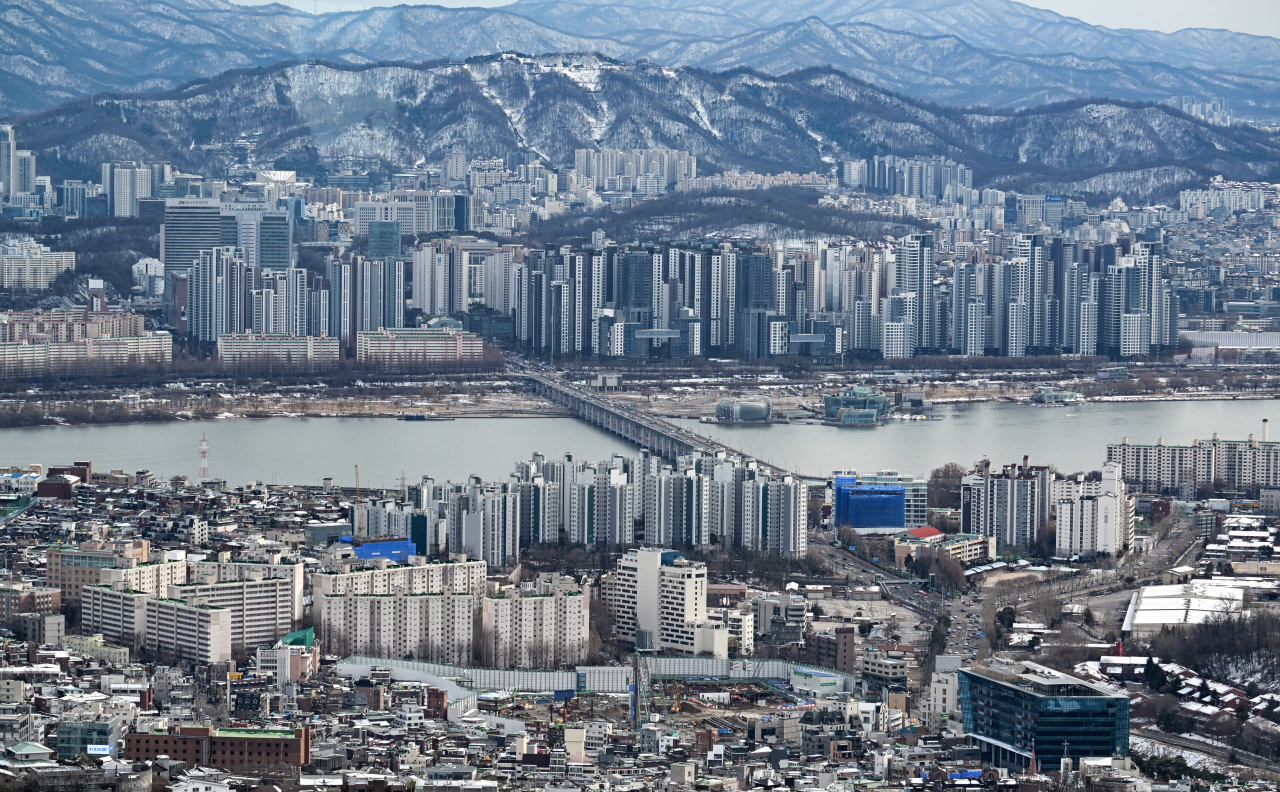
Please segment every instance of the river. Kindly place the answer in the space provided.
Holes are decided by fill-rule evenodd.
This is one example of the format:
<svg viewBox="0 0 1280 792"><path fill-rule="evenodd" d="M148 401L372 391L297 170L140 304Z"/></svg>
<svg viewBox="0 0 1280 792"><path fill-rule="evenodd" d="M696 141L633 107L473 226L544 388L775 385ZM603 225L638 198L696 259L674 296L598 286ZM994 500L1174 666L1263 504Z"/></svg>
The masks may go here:
<svg viewBox="0 0 1280 792"><path fill-rule="evenodd" d="M402 473L410 482L424 475L460 482L473 473L487 480L504 480L516 461L538 451L553 457L572 452L575 458L593 461L636 450L634 445L572 418L461 419L443 422L406 422L385 418L272 418L107 426L48 427L0 430L0 464L61 464L88 459L96 469L151 470L159 477L180 474L195 477L199 466L198 445L202 434L208 436L210 473L236 487L253 479L274 483L318 484L326 475L347 486L354 482L354 465L360 465L362 486L388 488L396 486ZM1251 432L1260 435L1263 417L1280 423L1280 411L1273 400L1095 403L1079 407L1042 408L1004 403L941 405L933 412L944 421L891 423L875 429L842 429L819 425L719 425L679 422L750 454L811 475L827 476L833 469L853 468L863 473L888 467L918 477L949 461L969 465L985 456L995 464L1014 462L1029 454L1033 464L1052 464L1064 472L1099 468L1105 458L1105 446L1128 436L1132 442L1183 444L1218 433L1224 438L1243 439Z"/></svg>

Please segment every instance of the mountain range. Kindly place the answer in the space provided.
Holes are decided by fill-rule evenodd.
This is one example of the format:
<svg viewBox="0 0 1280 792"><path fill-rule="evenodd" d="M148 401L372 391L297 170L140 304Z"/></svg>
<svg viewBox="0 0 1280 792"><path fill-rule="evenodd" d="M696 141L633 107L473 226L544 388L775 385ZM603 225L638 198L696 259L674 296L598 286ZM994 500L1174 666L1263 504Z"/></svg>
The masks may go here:
<svg viewBox="0 0 1280 792"><path fill-rule="evenodd" d="M17 114L48 109L64 101L97 94L170 89L232 69L264 67L286 60L313 58L351 64L397 61L429 63L497 53L596 53L612 58L718 71L746 67L773 75L815 67L832 67L883 88L938 104L1016 109L1078 98L1104 97L1134 101L1163 101L1179 95L1226 97L1241 115L1280 119L1280 40L1220 30L1190 30L1172 34L1102 28L1008 0L778 0L704 0L694 7L681 0L646 0L645 7L608 0L525 0L497 9L406 6L314 15L280 5L243 6L222 0L150 0L144 4L101 0L7 0L0 13L0 113Z"/></svg>
<svg viewBox="0 0 1280 792"><path fill-rule="evenodd" d="M972 166L980 185L1063 192L1158 196L1216 173L1236 179L1280 178L1280 136L1249 127L1226 128L1207 125L1164 106L1104 100L1062 103L1025 111L953 110L893 94L831 68L810 68L777 77L746 69L716 72L584 55L503 56L448 63L345 65L313 61L234 71L169 92L84 98L18 121L18 139L46 163L93 165L106 159L164 158L187 170L216 171L233 160L232 152L211 142L254 135L256 160L295 164L359 156L397 167L440 158L457 145L470 157L503 155L516 149L536 152L555 165L572 164L575 147L678 148L697 154L703 173L737 166L766 171L826 171L840 159L883 153L945 155Z"/></svg>

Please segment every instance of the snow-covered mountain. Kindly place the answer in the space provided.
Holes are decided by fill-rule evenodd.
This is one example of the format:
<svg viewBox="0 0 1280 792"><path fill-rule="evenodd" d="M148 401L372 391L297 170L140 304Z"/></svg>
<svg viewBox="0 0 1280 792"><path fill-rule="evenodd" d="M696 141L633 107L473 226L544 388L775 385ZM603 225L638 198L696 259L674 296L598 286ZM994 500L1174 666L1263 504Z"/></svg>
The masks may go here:
<svg viewBox="0 0 1280 792"><path fill-rule="evenodd" d="M317 58L355 64L392 61L431 62L505 53L591 52L622 59L647 58L660 64L722 70L744 66L771 74L829 65L884 88L945 105L1026 108L1051 102L1102 96L1137 101L1161 101L1176 95L1225 96L1241 115L1280 119L1280 41L1219 31L1191 31L1169 36L1139 31L1109 31L1010 1L870 0L762 3L755 0L715 0L686 8L687 0L646 0L645 7L602 0L524 0L500 9L454 9L417 5L313 16L281 5L241 6L222 0L150 0L144 4L106 0L9 0L0 15L0 113L30 112L93 93L168 89L233 68L266 67L286 59Z"/></svg>
<svg viewBox="0 0 1280 792"><path fill-rule="evenodd" d="M1214 29L1189 29L1170 34L1146 30L1110 29L1011 0L699 0L696 8L708 19L724 18L716 32L701 35L734 35L746 24L761 29L814 17L829 23L868 23L885 29L927 36L957 36L973 46L999 52L1022 55L1070 54L1083 58L1158 62L1173 66L1263 74L1273 73L1280 60L1280 39ZM667 29L672 13L689 14L689 0L643 0L643 7L629 0L519 0L505 9L569 30L600 35L616 28L620 19L630 28Z"/></svg>
<svg viewBox="0 0 1280 792"><path fill-rule="evenodd" d="M812 69L777 77L742 69L719 73L577 55L507 56L431 65L379 64L356 67L315 62L237 71L165 94L87 98L19 121L18 139L44 157L92 164L111 158L166 157L186 169L216 169L231 155L203 144L256 132L258 160L294 162L352 155L383 160L392 168L439 157L459 145L468 156L500 156L514 150L536 151L554 164L571 164L576 147L688 149L698 155L704 172L737 166L773 171L828 171L836 160L879 153L948 155L973 166L981 184L1028 187L1049 184L1066 193L1119 184L1131 195L1150 195L1217 172L1231 178L1280 178L1280 137L1252 129L1211 127L1164 107L1105 101L1069 103L1020 112L950 110L900 97L831 69Z"/></svg>

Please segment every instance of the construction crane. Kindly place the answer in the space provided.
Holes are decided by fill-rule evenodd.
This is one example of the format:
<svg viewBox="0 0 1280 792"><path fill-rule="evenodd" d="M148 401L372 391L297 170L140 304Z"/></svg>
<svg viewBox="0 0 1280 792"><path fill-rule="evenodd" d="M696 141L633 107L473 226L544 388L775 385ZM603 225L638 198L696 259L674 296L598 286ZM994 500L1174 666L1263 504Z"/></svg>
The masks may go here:
<svg viewBox="0 0 1280 792"><path fill-rule="evenodd" d="M357 521L355 538L359 540L362 538L364 526L364 517L361 508L361 500L359 470L358 465L355 465L355 479L356 499L355 503L356 523Z"/></svg>

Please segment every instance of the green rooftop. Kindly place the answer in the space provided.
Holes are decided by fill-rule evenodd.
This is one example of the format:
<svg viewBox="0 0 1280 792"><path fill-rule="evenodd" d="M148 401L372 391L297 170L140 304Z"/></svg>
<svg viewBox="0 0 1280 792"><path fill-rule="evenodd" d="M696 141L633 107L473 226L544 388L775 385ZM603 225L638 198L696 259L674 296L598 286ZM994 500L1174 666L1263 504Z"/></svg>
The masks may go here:
<svg viewBox="0 0 1280 792"><path fill-rule="evenodd" d="M309 648L315 639L314 628L306 628L308 629L291 632L285 635L281 641L282 644L288 646L300 646L304 648Z"/></svg>
<svg viewBox="0 0 1280 792"><path fill-rule="evenodd" d="M287 738L293 738L295 735L293 731L285 730L249 729L217 729L214 736L221 737L257 737L270 738L274 737Z"/></svg>

